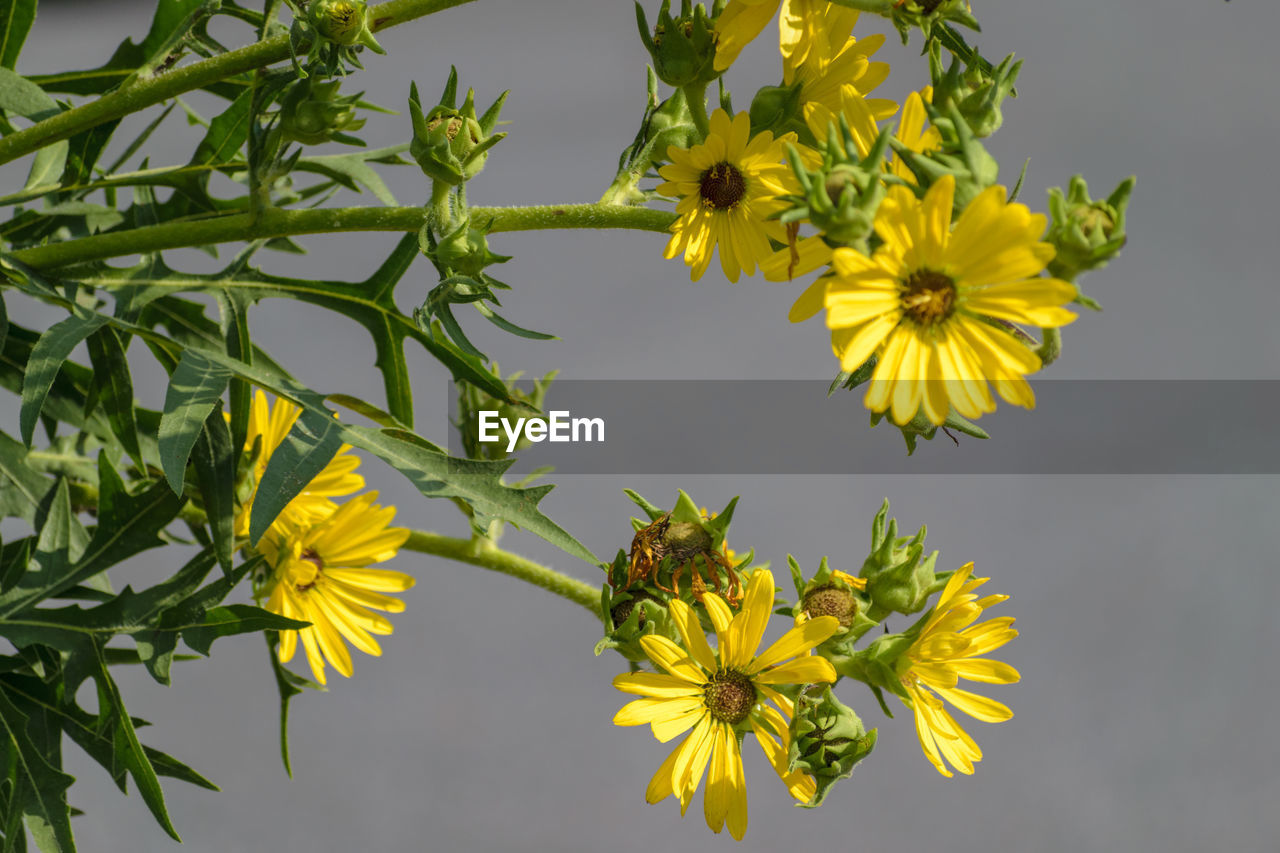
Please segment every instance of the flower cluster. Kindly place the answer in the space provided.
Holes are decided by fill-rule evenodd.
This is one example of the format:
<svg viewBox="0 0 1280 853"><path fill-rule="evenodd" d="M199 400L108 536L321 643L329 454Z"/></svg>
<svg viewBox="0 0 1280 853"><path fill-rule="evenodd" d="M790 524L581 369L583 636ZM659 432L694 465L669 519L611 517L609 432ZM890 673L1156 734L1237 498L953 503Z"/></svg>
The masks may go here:
<svg viewBox="0 0 1280 853"><path fill-rule="evenodd" d="M613 632L596 649L613 648L632 660L632 670L613 679L615 688L638 697L621 708L612 720L619 726L647 726L662 744L686 735L659 766L644 794L650 804L674 795L684 815L705 775L704 817L716 834L727 825L733 838L742 840L748 823L741 743L753 735L791 796L807 808L820 805L830 788L873 750L877 737L831 690L843 678L864 682L882 702L885 691L896 695L914 713L916 732L926 757L943 776L953 776L948 766L971 775L982 751L945 708L943 701L984 722L1002 722L1013 715L1005 705L957 687L961 679L997 684L1015 683L1020 675L1010 665L982 657L1017 636L1009 616L974 624L985 610L1008 599L1004 594L980 598L973 592L988 579L972 577L972 562L951 573L934 574L937 553L923 556L924 529L913 537L899 537L886 502L873 523L872 550L856 574L830 568L826 559L807 580L795 559L788 560L797 595L795 605L777 607L774 576L765 566L745 570L746 587L739 600L703 588L680 590L656 585L660 571L689 554L671 556L660 548L653 577L636 575L602 590L602 617ZM863 649L854 644L894 613L910 614L927 610L916 623L900 633L883 633ZM789 614L790 626L775 642L758 651L773 613ZM681 491L675 509L659 518L687 517L693 501ZM651 515L659 510L634 493L632 498ZM614 576L621 580L625 559L621 551ZM927 600L937 593L937 602L926 610ZM732 503L721 516L732 516ZM722 542L724 525L715 530Z"/></svg>
<svg viewBox="0 0 1280 853"><path fill-rule="evenodd" d="M269 611L312 624L304 629L281 632L278 654L283 663L292 660L300 639L316 682L326 684L326 661L345 677L352 675L352 662L347 643L370 655L379 656L382 650L373 636L392 633L391 623L377 611L402 612L405 603L386 594L402 592L415 585L412 576L399 572L369 567L392 559L408 537L409 530L390 526L396 508L376 505L377 491L365 492L339 505L334 499L362 490L365 480L354 472L360 462L344 444L335 456L282 511L254 547L270 567L256 585L256 593ZM257 390L251 406L246 449L256 453L249 495L243 500L236 521L237 536L247 537L254 494L270 459L288 435L302 410L284 399L270 406L263 391Z"/></svg>
<svg viewBox="0 0 1280 853"><path fill-rule="evenodd" d="M654 192L677 202L666 257L682 256L694 280L702 278L716 253L729 282L761 269L769 280L787 281L818 270L821 275L798 297L790 317L796 323L823 312L845 387L867 383L864 404L903 429L910 449L919 434L929 438L943 425L984 436L966 420L995 410L993 391L1010 404L1032 408L1036 399L1026 379L1058 355L1060 328L1076 319L1070 303L1087 304L1074 282L1076 272L1103 264L1123 246L1123 192L1109 228L1090 235L1085 264L1054 263L1056 256L1084 241L1074 221L1047 230L1047 218L1012 200L1006 187L997 183L998 165L979 142L1003 124L1002 101L1012 95L1021 64L1010 57L994 67L964 43L951 24L977 27L966 1L896 3L881 11L905 36L912 27L925 33L932 85L907 94L902 105L871 94L889 79L889 64L872 60L885 39L881 33L854 38L859 11L826 0L729 0L707 9L685 0L677 17L665 0L653 33L640 13L642 35L660 78L677 89L645 119L651 130L647 154L662 180ZM758 89L747 111L734 112L723 75L777 16L782 82ZM706 86L718 78L721 105L707 116ZM941 61L943 38L956 59L946 68ZM631 198L615 188L609 198Z"/></svg>

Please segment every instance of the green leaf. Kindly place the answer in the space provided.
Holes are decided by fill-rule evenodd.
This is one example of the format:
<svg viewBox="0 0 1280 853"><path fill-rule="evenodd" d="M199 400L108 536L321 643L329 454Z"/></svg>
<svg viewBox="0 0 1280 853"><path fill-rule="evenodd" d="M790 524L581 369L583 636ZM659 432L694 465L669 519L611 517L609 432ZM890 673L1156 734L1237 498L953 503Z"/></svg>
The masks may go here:
<svg viewBox="0 0 1280 853"><path fill-rule="evenodd" d="M73 702L61 703L57 695L58 685L48 685L34 678L11 675L0 681L0 691L7 692L16 705L26 706L28 717L33 711L50 719L92 758L111 774L118 787L124 792L126 775L125 769L116 763L112 739L97 728L98 718ZM144 745L143 750L159 775L181 780L205 789L217 791L217 786L185 764L158 750ZM105 656L110 660L113 649L104 649ZM134 718L134 726L144 725L145 721Z"/></svg>
<svg viewBox="0 0 1280 853"><path fill-rule="evenodd" d="M23 444L0 432L0 518L20 518L33 525L34 529L39 529L36 519L55 486L54 481L26 465L25 460L28 450Z"/></svg>
<svg viewBox="0 0 1280 853"><path fill-rule="evenodd" d="M13 804L20 807L27 826L40 849L47 852L72 853L75 847L65 793L74 779L49 763L41 750L32 741L27 731L28 720L9 699L5 691L0 690L0 734L4 739L4 753L11 768L13 784L9 796Z"/></svg>
<svg viewBox="0 0 1280 853"><path fill-rule="evenodd" d="M219 406L210 412L194 447L193 462L205 513L210 525L218 561L225 573L230 573L235 540L235 457L230 430Z"/></svg>
<svg viewBox="0 0 1280 853"><path fill-rule="evenodd" d="M36 15L37 0L0 0L0 67L11 70L15 68L22 47Z"/></svg>
<svg viewBox="0 0 1280 853"><path fill-rule="evenodd" d="M70 508L65 479L60 481L40 534L36 555L39 568L26 574L17 587L0 596L0 620L83 582L102 571L144 550L165 544L158 534L177 514L184 502L159 481L137 496L129 494L103 452L99 457L99 523L87 545L77 545L76 529L80 526Z"/></svg>
<svg viewBox="0 0 1280 853"><path fill-rule="evenodd" d="M323 689L316 683L294 673L284 666L278 656L279 633L273 630L269 630L263 633L267 641L269 656L280 699L279 732L282 763L288 776L292 778L288 736L289 701L295 696L303 692L303 688Z"/></svg>
<svg viewBox="0 0 1280 853"><path fill-rule="evenodd" d="M88 350L94 369L92 389L97 389L98 396L113 432L123 447L133 458L141 471L146 469L138 437L132 381L124 349L119 333L109 327L99 329L88 337Z"/></svg>
<svg viewBox="0 0 1280 853"><path fill-rule="evenodd" d="M99 689L99 727L104 716L113 728L114 758L132 775L140 795L155 819L166 832L177 841L182 842L169 817L155 769L138 739L133 722L124 705L118 688L111 676L100 645L94 642L93 649L96 658L97 670L94 675Z"/></svg>
<svg viewBox="0 0 1280 853"><path fill-rule="evenodd" d="M208 655L212 642L221 636L256 632L262 630L295 630L306 627L311 623L287 618L255 606L242 604L231 604L210 609L206 612L204 621L201 625L187 628L182 632L183 641L191 648L201 654Z"/></svg>
<svg viewBox="0 0 1280 853"><path fill-rule="evenodd" d="M68 141L69 149L67 154L65 167L57 183L61 186L70 188L91 181L93 177L93 170L101 153L121 120L115 119L95 126L71 137ZM82 192L81 197L88 194Z"/></svg>
<svg viewBox="0 0 1280 853"><path fill-rule="evenodd" d="M31 540L29 538L21 541L20 545L16 548L9 560L0 567L0 594L7 592L16 586L27 571L30 559Z"/></svg>
<svg viewBox="0 0 1280 853"><path fill-rule="evenodd" d="M188 459L209 415L218 403L231 378L231 373L223 367L213 363L196 351L188 349L183 352L167 390L163 416L160 421L158 437L161 465L170 486L175 494L182 493Z"/></svg>
<svg viewBox="0 0 1280 853"><path fill-rule="evenodd" d="M29 119L36 122L60 113L62 109L39 86L7 68L0 67L0 109ZM29 188L55 181L63 172L69 148L69 141L63 140L45 146L38 150L32 162L31 170L25 186Z"/></svg>
<svg viewBox="0 0 1280 853"><path fill-rule="evenodd" d="M23 441L27 446L31 445L34 429L50 389L64 361L69 357L72 350L87 337L102 327L108 320L103 315L78 312L49 328L35 344L26 365L26 373L22 389L22 407L20 413L20 429Z"/></svg>
<svg viewBox="0 0 1280 853"><path fill-rule="evenodd" d="M359 186L364 185L379 201L388 206L397 206L398 202L379 175L368 163L375 162L400 164L405 162L395 155L408 150L408 143L375 150L333 155L301 157L294 166L295 171L306 171L322 174L335 180L349 189L359 191Z"/></svg>
<svg viewBox="0 0 1280 853"><path fill-rule="evenodd" d="M0 290L0 352L3 351L7 336L9 324L5 304L3 298L3 292Z"/></svg>
<svg viewBox="0 0 1280 853"><path fill-rule="evenodd" d="M109 61L98 68L37 76L33 78L45 90L85 95L102 94L122 82L144 65L155 62L162 51L167 53L166 47L186 33L194 22L191 17L201 6L206 4L206 0L167 0L159 2L148 34L141 43L137 44L128 38L118 46Z"/></svg>
<svg viewBox="0 0 1280 853"><path fill-rule="evenodd" d="M317 414L312 411L303 411L293 425L289 433L271 455L254 495L250 518L249 541L255 545L270 525L291 500L301 493L313 479L323 471L341 447L342 441L335 418Z"/></svg>

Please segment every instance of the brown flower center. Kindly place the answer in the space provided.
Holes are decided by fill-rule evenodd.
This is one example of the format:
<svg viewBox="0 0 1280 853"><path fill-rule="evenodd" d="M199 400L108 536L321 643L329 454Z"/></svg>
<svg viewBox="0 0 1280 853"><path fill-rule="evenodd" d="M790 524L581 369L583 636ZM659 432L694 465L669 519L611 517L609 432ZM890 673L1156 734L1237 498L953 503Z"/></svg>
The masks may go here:
<svg viewBox="0 0 1280 853"><path fill-rule="evenodd" d="M848 591L832 586L824 586L808 591L803 600L803 609L812 619L827 615L836 617L843 628L848 628L856 615L858 606L856 598Z"/></svg>
<svg viewBox="0 0 1280 853"><path fill-rule="evenodd" d="M901 301L903 310L907 317L920 326L931 326L942 322L949 318L954 311L957 290L954 281L948 276L942 273L930 270L920 270L915 272L907 279Z"/></svg>
<svg viewBox="0 0 1280 853"><path fill-rule="evenodd" d="M758 699L756 689L746 674L732 670L721 670L714 675L709 683L705 685L705 704L712 716L718 721L733 725L745 720Z"/></svg>
<svg viewBox="0 0 1280 853"><path fill-rule="evenodd" d="M715 210L728 210L734 208L746 194L746 179L738 168L726 162L722 162L713 165L702 173L699 184L699 192L703 206Z"/></svg>

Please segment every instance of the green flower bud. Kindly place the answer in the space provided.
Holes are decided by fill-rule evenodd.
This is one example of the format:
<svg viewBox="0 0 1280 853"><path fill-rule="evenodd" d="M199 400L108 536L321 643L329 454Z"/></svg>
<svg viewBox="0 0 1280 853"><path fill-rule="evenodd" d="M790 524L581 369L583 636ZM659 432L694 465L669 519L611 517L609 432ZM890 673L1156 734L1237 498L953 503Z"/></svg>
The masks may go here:
<svg viewBox="0 0 1280 853"><path fill-rule="evenodd" d="M485 231L472 227L469 218L460 223L457 228L436 241L420 240L422 250L443 274L453 275L459 274L477 278L489 265L507 262L512 257L495 254L489 248ZM425 238L425 231L419 237Z"/></svg>
<svg viewBox="0 0 1280 853"><path fill-rule="evenodd" d="M810 135L803 118L801 96L801 83L788 86L762 86L753 98L749 110L752 136L767 130L776 137L793 130L803 138Z"/></svg>
<svg viewBox="0 0 1280 853"><path fill-rule="evenodd" d="M904 45L908 39L910 30L914 28L922 30L927 40L931 37L935 25L947 22L955 22L975 30L979 29L978 24L971 12L968 0L902 0L891 9L891 18L892 22L901 35Z"/></svg>
<svg viewBox="0 0 1280 853"><path fill-rule="evenodd" d="M356 117L356 104L363 93L338 97L339 81L316 82L313 76L292 83L281 100L280 115L280 131L285 141L295 141L307 145L316 145L331 141L359 144L360 140L344 132L359 130L366 121Z"/></svg>
<svg viewBox="0 0 1280 853"><path fill-rule="evenodd" d="M867 580L867 593L873 605L882 611L912 614L923 609L937 582L934 571L937 555L936 551L923 559L923 543L928 527L922 526L917 534L909 539L897 537L897 519L887 519L889 504L887 498L873 521L871 553L864 563L860 575Z"/></svg>
<svg viewBox="0 0 1280 853"><path fill-rule="evenodd" d="M1091 200L1085 180L1078 175L1071 179L1067 194L1056 188L1049 190L1049 212L1053 220L1044 239L1054 244L1057 253L1048 266L1049 274L1072 282L1082 272L1105 266L1126 243L1125 212L1137 178L1131 177L1125 180L1104 200Z"/></svg>
<svg viewBox="0 0 1280 853"><path fill-rule="evenodd" d="M653 60L653 66L659 78L668 85L678 88L688 86L702 87L719 77L723 73L714 69L716 38L713 21L708 17L705 7L701 4L694 6L690 0L682 0L680 17L670 16L670 0L663 0L658 16L657 23L651 34L644 11L640 3L636 2L636 15L640 36Z"/></svg>
<svg viewBox="0 0 1280 853"><path fill-rule="evenodd" d="M459 430L465 455L469 459L501 460L508 456L507 441L479 442L479 411L497 411L500 417L513 422L518 418L526 418L540 413L548 390L558 371L552 371L540 379L533 380L531 389L519 383L522 372L514 373L501 380L507 388L508 400L499 400L469 382L458 382L457 419L453 425ZM528 439L521 435L514 452L530 445ZM492 368L494 375L501 378L500 367L494 362Z"/></svg>
<svg viewBox="0 0 1280 853"><path fill-rule="evenodd" d="M497 123L499 114L507 93L503 93L481 117L476 114L473 90L469 90L461 108L455 106L457 83L456 69L452 69L440 103L425 113L415 84L411 84L409 104L414 133L409 152L431 180L455 186L473 177L483 169L488 150L507 134L492 132Z"/></svg>
<svg viewBox="0 0 1280 853"><path fill-rule="evenodd" d="M867 731L856 712L835 698L829 686L822 686L819 691L817 686L801 692L796 701L796 713L792 723L788 771L799 770L813 777L818 785L812 800L801 805L813 809L821 804L830 789L837 781L849 777L857 764L874 750L878 730Z"/></svg>
<svg viewBox="0 0 1280 853"><path fill-rule="evenodd" d="M876 212L886 193L881 168L891 135L887 130L880 134L865 158L860 156L846 120L841 114L838 129L833 126L825 145L822 163L812 168L806 166L793 146L788 146L788 157L802 189L801 195L787 197L793 207L782 216L782 222L807 220L822 231L828 242L865 249L867 238L872 234Z"/></svg>
<svg viewBox="0 0 1280 853"><path fill-rule="evenodd" d="M361 44L380 54L387 53L376 40L368 26L366 0L313 0L307 11L307 20L316 33L326 40L342 46Z"/></svg>
<svg viewBox="0 0 1280 853"><path fill-rule="evenodd" d="M955 177L954 208L961 211L980 193L998 181L999 164L981 144L955 102L948 102L941 109L929 104L925 105L931 123L939 132L943 142L938 150L921 153L912 151L896 139L891 142L895 153L916 176L920 189L924 190L945 175L950 174Z"/></svg>
<svg viewBox="0 0 1280 853"><path fill-rule="evenodd" d="M954 56L948 71L942 72L939 46L936 42L931 46L930 61L934 90L932 101L934 107L942 109L951 104L955 104L959 113L976 136L982 139L991 135L1002 126L1003 118L1000 106L1006 96L1015 95L1013 89L1022 66L1022 60L1014 62L1012 54L1005 58L998 66L984 70L982 63L973 63L962 71L960 59Z"/></svg>

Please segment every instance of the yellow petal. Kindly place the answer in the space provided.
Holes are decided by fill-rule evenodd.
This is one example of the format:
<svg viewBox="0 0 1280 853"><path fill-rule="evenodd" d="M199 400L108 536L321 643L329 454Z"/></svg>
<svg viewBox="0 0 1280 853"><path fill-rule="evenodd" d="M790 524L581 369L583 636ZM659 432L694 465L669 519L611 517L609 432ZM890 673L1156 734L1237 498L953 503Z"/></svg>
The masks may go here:
<svg viewBox="0 0 1280 853"><path fill-rule="evenodd" d="M751 663L747 670L748 675L752 675L783 661L803 654L828 639L840 629L839 622L834 616L827 615L812 619L789 630Z"/></svg>

